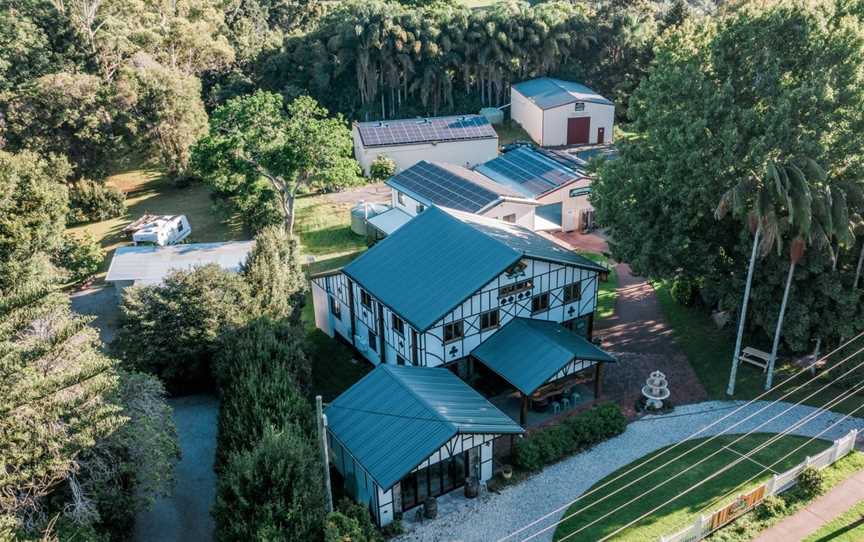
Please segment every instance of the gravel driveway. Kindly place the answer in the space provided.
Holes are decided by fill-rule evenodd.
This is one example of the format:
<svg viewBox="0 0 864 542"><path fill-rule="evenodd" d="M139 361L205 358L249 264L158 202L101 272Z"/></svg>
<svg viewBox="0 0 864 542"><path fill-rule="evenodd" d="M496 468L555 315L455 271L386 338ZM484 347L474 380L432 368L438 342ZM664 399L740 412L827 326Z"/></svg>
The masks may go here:
<svg viewBox="0 0 864 542"><path fill-rule="evenodd" d="M496 541L557 508L565 505L590 488L593 484L620 468L658 449L681 441L744 403L732 401L711 401L678 407L673 413L663 416L649 416L631 423L623 434L582 453L547 468L537 475L516 486L507 488L499 494L484 493L478 500L454 499L458 505L435 520L423 523L398 539L405 541L486 541ZM758 432L779 432L816 409L806 406L795 406L787 413L759 428ZM728 430L728 434L748 432L784 410L790 404L780 403L771 406L735 428ZM750 406L697 436L702 437L721 433L739 420L769 404L761 401ZM813 436L841 418L839 414L823 413L794 433L805 436ZM821 438L832 440L844 435L852 428L864 428L864 420L849 418L824 434ZM553 523L563 516L565 509L518 536L509 540L517 541ZM539 541L552 541L554 528L533 539Z"/></svg>

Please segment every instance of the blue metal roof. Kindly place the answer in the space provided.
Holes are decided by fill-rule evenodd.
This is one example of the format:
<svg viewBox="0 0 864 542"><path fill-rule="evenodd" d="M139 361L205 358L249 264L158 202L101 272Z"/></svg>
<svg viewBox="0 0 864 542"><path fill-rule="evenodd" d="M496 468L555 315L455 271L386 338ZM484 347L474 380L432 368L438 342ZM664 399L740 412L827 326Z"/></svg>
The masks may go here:
<svg viewBox="0 0 864 542"><path fill-rule="evenodd" d="M523 431L520 426L447 369L382 364L334 400L326 409L329 431L386 491L457 434L517 434Z"/></svg>
<svg viewBox="0 0 864 542"><path fill-rule="evenodd" d="M573 161L573 167L568 167L563 161L550 158L546 153L527 146L522 146L501 155L496 158L476 167L476 171L503 185L516 190L520 193L532 198L539 197L574 181L585 177L586 173L575 167L577 162Z"/></svg>
<svg viewBox="0 0 864 542"><path fill-rule="evenodd" d="M579 83L546 77L526 81L513 85L514 89L537 105L542 109L548 109L576 102L585 102L609 105L615 105L611 101L586 86Z"/></svg>
<svg viewBox="0 0 864 542"><path fill-rule="evenodd" d="M600 271L606 270L602 266L523 227L493 219L456 211L446 211L432 206L343 268L343 272L420 331L425 331L455 307L524 256L528 256Z"/></svg>
<svg viewBox="0 0 864 542"><path fill-rule="evenodd" d="M488 339L472 351L471 355L502 377L524 394L529 395L574 359L601 362L616 362L615 358L595 346L583 337L565 328L557 322L520 318L514 318Z"/></svg>
<svg viewBox="0 0 864 542"><path fill-rule="evenodd" d="M523 195L476 172L457 165L421 161L416 164L391 177L386 183L393 188L428 206L435 205L470 212L478 212L506 196L519 198Z"/></svg>

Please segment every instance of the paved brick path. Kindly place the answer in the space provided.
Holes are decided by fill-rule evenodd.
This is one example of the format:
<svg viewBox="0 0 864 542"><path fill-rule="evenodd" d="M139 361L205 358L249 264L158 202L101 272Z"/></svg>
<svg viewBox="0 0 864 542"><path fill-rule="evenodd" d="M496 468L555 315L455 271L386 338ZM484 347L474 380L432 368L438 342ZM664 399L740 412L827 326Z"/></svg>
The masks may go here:
<svg viewBox="0 0 864 542"><path fill-rule="evenodd" d="M852 477L837 485L832 490L818 498L806 507L762 533L754 542L791 542L803 540L809 535L817 531L824 525L851 508L860 501L864 500L864 469Z"/></svg>

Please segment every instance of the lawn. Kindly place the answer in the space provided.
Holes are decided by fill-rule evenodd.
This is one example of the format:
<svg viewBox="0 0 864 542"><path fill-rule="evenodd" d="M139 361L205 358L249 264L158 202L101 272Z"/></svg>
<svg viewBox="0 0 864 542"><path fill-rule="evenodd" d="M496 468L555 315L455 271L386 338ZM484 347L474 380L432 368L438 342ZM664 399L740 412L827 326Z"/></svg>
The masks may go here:
<svg viewBox="0 0 864 542"><path fill-rule="evenodd" d="M600 286L595 314L598 320L609 318L614 315L615 307L617 296L618 280L614 265L610 265L608 258L602 254L592 253L580 253L584 256L609 268L610 270L607 281L601 283Z"/></svg>
<svg viewBox="0 0 864 542"><path fill-rule="evenodd" d="M303 254L314 257L315 261L324 260L357 252L366 248L366 241L364 237L353 233L350 228L350 211L353 204L333 202L328 199L326 195L312 195L299 198L296 202L296 219L295 228L300 238Z"/></svg>
<svg viewBox="0 0 864 542"><path fill-rule="evenodd" d="M734 323L727 325L727 330L719 330L703 308L682 306L673 299L670 292L670 283L665 281L652 281L663 311L665 318L672 329L674 338L685 354L711 399L729 399L726 390L734 347ZM741 365L738 371L734 399L750 400L764 391L765 374L760 370L750 365ZM811 398L804 398L827 383L820 379L783 400L790 402L802 401L811 406L820 406L846 390L831 385ZM798 373L800 369L787 365L780 365L775 372L775 390L766 396L766 401L775 399L810 379L809 373L805 373L786 385L777 388L785 380ZM864 404L864 395L855 395L830 409L834 411L848 413ZM844 372L838 369L826 375L829 379ZM854 360L850 360L845 366L851 367ZM834 358L838 361L843 358Z"/></svg>
<svg viewBox="0 0 864 542"><path fill-rule="evenodd" d="M214 207L209 186L197 183L180 189L163 177L156 167L138 164L108 177L105 183L118 188L126 193L127 215L118 218L69 228L72 233L89 232L95 236L107 253L98 279L103 277L115 249L131 243L122 235L122 229L135 219L147 213L162 214L186 214L192 228L189 242L211 242L248 239L239 220L226 216Z"/></svg>
<svg viewBox="0 0 864 542"><path fill-rule="evenodd" d="M613 493L649 470L637 468L632 474L624 476L571 507L565 517L579 510L585 511L559 525L554 538L557 542L578 529L585 528L566 540L575 541L596 541L610 534L694 485L772 437L768 434L753 434L732 445L737 436L727 435L716 438L707 444L618 493ZM717 498L735 490L749 478L759 474L759 478L748 484L754 486L769 476L761 472L763 465L770 465L788 453L793 452L774 467L777 472L782 472L830 446L828 442L817 440L807 443L808 439L796 436L786 436L753 455L752 460L740 463L726 472L665 506L616 536L613 540L638 542L655 540L678 531L714 505ZM612 473L594 486L598 487L622 473L658 455L660 450ZM670 457L676 457L684 451L691 449L706 439L697 439L680 446ZM718 453L677 478L672 477L716 452ZM667 481L648 495L640 497L642 493ZM624 508L602 519L605 514L625 504ZM669 459L665 455L663 461L657 461L658 466ZM605 496L609 498L592 507ZM792 451L803 445L799 451Z"/></svg>

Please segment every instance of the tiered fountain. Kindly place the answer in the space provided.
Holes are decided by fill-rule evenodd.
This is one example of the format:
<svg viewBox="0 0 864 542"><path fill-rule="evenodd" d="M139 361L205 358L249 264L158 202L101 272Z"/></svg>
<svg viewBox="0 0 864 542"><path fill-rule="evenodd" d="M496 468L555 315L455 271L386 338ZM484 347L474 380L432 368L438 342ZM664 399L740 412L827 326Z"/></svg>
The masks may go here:
<svg viewBox="0 0 864 542"><path fill-rule="evenodd" d="M642 394L645 398L645 407L648 409L659 409L663 408L663 401L669 398L670 393L665 375L659 371L653 371L642 388Z"/></svg>

